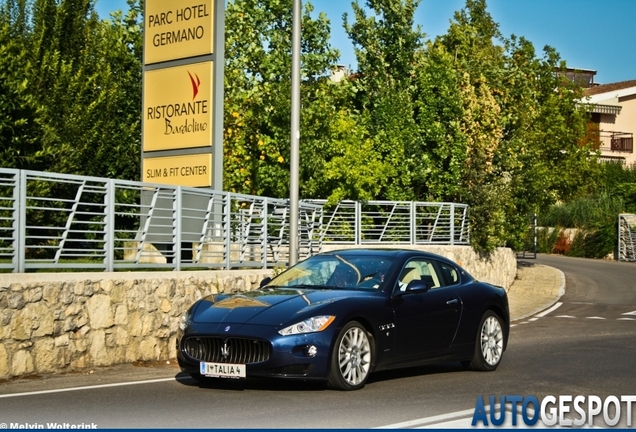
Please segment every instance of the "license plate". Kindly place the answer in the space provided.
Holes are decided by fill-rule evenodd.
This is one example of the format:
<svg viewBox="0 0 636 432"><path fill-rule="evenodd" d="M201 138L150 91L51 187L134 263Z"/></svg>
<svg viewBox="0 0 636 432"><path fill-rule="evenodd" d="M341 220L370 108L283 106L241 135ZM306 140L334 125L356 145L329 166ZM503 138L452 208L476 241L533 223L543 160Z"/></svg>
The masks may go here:
<svg viewBox="0 0 636 432"><path fill-rule="evenodd" d="M204 376L212 377L227 378L246 378L245 368L245 364L211 363L213 362L200 362L200 374Z"/></svg>

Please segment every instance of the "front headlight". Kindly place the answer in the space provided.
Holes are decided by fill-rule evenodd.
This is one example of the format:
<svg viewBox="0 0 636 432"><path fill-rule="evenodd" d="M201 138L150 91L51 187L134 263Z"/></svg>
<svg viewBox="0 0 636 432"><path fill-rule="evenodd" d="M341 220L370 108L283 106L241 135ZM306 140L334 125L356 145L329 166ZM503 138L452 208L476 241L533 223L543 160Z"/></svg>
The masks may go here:
<svg viewBox="0 0 636 432"><path fill-rule="evenodd" d="M283 329L277 332L283 336L288 335L301 334L315 332L319 332L324 330L335 320L335 316L316 316L308 319L294 324Z"/></svg>
<svg viewBox="0 0 636 432"><path fill-rule="evenodd" d="M185 331L185 330L191 323L191 315L189 310L188 310L181 316L179 324L179 327L181 331Z"/></svg>

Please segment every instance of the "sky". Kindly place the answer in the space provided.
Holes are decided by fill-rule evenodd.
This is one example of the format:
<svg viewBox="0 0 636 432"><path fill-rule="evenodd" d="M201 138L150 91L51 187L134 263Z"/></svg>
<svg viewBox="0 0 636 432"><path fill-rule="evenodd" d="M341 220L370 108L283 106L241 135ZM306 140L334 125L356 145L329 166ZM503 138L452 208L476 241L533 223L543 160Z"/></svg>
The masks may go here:
<svg viewBox="0 0 636 432"><path fill-rule="evenodd" d="M494 20L499 24L501 33L507 38L511 35L522 36L533 43L537 56L541 56L544 45L549 45L556 49L569 68L597 70L594 82L604 84L636 79L636 0L487 0L487 8ZM341 55L339 63L356 70L354 49L343 28L343 13L348 13L350 22L354 19L350 0L311 0L315 13L324 12L331 21L331 45L339 50ZM429 40L446 33L454 13L464 7L466 0L422 0L414 18ZM116 10L127 10L126 0L97 0L96 10L102 18L108 18L110 12Z"/></svg>

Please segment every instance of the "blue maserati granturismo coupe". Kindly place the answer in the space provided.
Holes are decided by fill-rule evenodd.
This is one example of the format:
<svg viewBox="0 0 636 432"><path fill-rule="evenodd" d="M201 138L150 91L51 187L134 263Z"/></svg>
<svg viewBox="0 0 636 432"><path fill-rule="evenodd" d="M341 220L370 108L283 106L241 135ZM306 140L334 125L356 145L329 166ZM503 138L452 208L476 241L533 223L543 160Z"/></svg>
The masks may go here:
<svg viewBox="0 0 636 432"><path fill-rule="evenodd" d="M379 249L349 249L319 254L308 258L271 279L263 280L259 289L245 292L212 294L195 302L181 318L177 341L178 360L182 371L201 381L223 378L265 377L307 380L323 380L333 389L352 390L363 388L372 372L438 362L459 361L468 369L494 371L501 362L509 334L509 312L507 296L503 288L476 280L457 264L439 255L413 250Z"/></svg>

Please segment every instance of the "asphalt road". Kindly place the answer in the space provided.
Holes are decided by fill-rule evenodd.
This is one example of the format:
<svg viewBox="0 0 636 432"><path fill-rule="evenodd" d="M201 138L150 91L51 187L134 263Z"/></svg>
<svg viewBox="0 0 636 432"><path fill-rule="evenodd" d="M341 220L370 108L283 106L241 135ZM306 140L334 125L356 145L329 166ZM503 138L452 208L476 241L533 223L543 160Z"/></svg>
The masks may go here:
<svg viewBox="0 0 636 432"><path fill-rule="evenodd" d="M91 373L55 375L29 380L19 380L0 384L0 426L39 425L59 424L95 426L102 428L353 428L441 426L469 426L479 395L487 401L489 395L532 395L540 400L547 395L597 395L601 397L636 394L636 264L546 256L539 256L536 262L561 269L566 277L566 293L561 299L562 304L544 316L529 317L513 324L508 349L498 370L490 373L464 371L458 363L453 363L375 374L364 389L356 392L330 391L320 385L271 381L218 381L204 388L180 373L174 365L133 366L129 365L95 370Z"/></svg>

